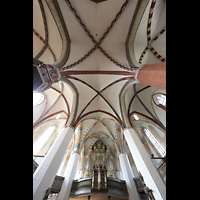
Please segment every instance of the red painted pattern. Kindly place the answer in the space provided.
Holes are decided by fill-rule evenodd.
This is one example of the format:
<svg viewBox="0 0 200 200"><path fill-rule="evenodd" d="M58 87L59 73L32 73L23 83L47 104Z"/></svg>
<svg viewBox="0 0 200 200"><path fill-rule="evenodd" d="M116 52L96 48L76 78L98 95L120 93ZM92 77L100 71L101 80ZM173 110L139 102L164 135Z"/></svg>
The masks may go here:
<svg viewBox="0 0 200 200"><path fill-rule="evenodd" d="M147 85L157 88L161 89L166 90L166 63L157 63L156 64L152 64L144 65L138 72L138 74L137 78L139 82L144 84Z"/></svg>
<svg viewBox="0 0 200 200"><path fill-rule="evenodd" d="M135 75L135 72L131 73L133 72L121 71L99 71L101 70L97 71L85 71L73 70L69 71L69 70L67 71L62 71L60 72L62 76L63 75L67 76L72 75L91 75L95 74L99 75L97 74L108 75L121 75L128 76Z"/></svg>

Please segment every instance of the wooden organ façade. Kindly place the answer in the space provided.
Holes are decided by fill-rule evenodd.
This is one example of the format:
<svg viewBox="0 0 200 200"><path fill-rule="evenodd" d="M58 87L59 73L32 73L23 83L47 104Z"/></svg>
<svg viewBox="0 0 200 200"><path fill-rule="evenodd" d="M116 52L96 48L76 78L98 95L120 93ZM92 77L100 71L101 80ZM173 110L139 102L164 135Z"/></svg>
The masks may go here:
<svg viewBox="0 0 200 200"><path fill-rule="evenodd" d="M94 172L92 171L96 170L106 170L107 174L107 177L117 178L117 176L116 172L119 168L119 164L115 157L114 157L113 153L108 146L104 145L102 142L98 141L93 146L89 148L88 153L89 154L85 157L84 170L84 177L92 177ZM99 168L99 166L101 166L100 169ZM94 170L93 169L94 167ZM95 172L96 174L96 171Z"/></svg>
<svg viewBox="0 0 200 200"><path fill-rule="evenodd" d="M93 166L92 173L93 173L92 180L92 184L91 191L106 191L108 190L107 185L107 171L105 165L104 165L103 169L101 164L100 163L97 167Z"/></svg>

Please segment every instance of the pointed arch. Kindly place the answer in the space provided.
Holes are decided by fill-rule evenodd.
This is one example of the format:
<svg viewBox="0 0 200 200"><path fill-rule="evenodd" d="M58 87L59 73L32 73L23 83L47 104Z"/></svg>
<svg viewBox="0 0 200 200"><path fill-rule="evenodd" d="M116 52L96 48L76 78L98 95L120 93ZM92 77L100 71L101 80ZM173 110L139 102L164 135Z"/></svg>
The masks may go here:
<svg viewBox="0 0 200 200"><path fill-rule="evenodd" d="M58 80L64 83L64 84L68 84L67 85L70 89L73 94L73 101L72 106L70 112L70 116L68 121L66 125L66 126L70 126L74 127L73 126L77 113L79 98L79 94L77 89L72 82L61 76L60 80Z"/></svg>
<svg viewBox="0 0 200 200"><path fill-rule="evenodd" d="M125 127L122 128L129 127L131 127L131 125L128 118L128 114L126 110L125 99L125 95L128 89L133 85L137 83L138 83L138 81L131 79L125 83L120 92L119 97L120 109L123 123Z"/></svg>

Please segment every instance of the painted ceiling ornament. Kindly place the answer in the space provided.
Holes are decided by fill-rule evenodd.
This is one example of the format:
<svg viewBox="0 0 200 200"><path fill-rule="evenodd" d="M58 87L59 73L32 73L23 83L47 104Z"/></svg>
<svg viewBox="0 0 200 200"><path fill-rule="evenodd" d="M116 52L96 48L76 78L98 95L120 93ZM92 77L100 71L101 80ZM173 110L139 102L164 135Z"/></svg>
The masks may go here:
<svg viewBox="0 0 200 200"><path fill-rule="evenodd" d="M34 58L33 59L33 90L38 92L42 92L50 88L52 84L58 82L61 76L60 73L59 69L56 68L51 65L44 64L44 63Z"/></svg>
<svg viewBox="0 0 200 200"><path fill-rule="evenodd" d="M108 28L99 41L97 42L91 34L87 27L86 26L82 21L80 17L77 13L77 12L72 5L70 1L71 0L66 0L66 2L69 7L75 16L77 20L80 24L81 26L92 41L93 42L95 46L86 54L80 59L77 61L69 65L62 67L62 72L75 66L79 64L85 60L87 58L98 48L103 54L105 56L112 62L119 67L125 70L133 72L135 71L135 69L131 67L124 66L119 63L106 53L100 45L106 37L114 25L117 21L127 5L129 1L130 0L126 0L121 7L121 8ZM103 1L104 0L99 1L97 0L93 2L99 3Z"/></svg>

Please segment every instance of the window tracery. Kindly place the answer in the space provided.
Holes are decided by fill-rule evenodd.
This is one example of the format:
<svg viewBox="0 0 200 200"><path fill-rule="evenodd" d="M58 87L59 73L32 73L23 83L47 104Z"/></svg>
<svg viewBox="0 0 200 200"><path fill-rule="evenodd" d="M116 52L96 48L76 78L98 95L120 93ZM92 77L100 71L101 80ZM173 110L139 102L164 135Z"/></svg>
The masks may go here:
<svg viewBox="0 0 200 200"><path fill-rule="evenodd" d="M153 102L159 107L166 111L166 94L160 93L155 93L152 97Z"/></svg>
<svg viewBox="0 0 200 200"><path fill-rule="evenodd" d="M164 149L159 143L157 140L149 130L150 129L144 128L145 133L149 139L150 139L153 144L157 149L163 158L165 156L166 154L166 153Z"/></svg>

